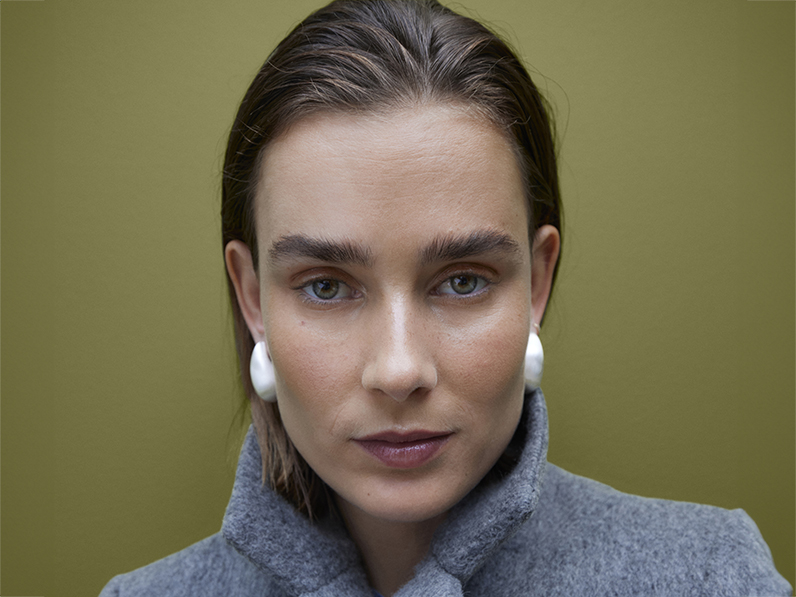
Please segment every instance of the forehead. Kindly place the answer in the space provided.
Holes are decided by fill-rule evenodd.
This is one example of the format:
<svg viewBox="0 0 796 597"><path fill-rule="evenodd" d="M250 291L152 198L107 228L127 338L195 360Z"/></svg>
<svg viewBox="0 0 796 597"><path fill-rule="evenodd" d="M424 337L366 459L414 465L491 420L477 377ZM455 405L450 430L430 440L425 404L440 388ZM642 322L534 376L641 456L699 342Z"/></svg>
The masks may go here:
<svg viewBox="0 0 796 597"><path fill-rule="evenodd" d="M281 237L294 234L353 240L370 244L393 239L398 232L406 242L436 234L464 233L472 229L493 229L516 236L518 243L527 245L527 214L522 181L513 150L503 134L488 120L454 107L436 105L378 115L317 114L299 121L265 150L255 202L257 235L261 251Z"/></svg>

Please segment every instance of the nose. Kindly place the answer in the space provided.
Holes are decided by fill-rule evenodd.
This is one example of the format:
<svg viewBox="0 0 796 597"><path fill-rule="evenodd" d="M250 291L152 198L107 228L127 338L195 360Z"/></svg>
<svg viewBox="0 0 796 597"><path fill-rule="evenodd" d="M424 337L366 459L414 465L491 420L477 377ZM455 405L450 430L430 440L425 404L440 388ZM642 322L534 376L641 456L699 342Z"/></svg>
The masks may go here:
<svg viewBox="0 0 796 597"><path fill-rule="evenodd" d="M407 301L396 300L385 308L383 314L372 321L367 359L362 376L362 384L365 389L388 396L398 402L402 402L414 394L433 389L437 383L437 369L427 341L428 330L420 318L414 316Z"/></svg>

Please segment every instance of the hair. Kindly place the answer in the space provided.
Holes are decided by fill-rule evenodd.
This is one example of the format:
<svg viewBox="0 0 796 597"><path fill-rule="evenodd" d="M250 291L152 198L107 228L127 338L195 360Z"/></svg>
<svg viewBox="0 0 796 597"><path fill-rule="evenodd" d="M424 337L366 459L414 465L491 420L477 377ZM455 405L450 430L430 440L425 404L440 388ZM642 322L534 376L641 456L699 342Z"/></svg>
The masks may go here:
<svg viewBox="0 0 796 597"><path fill-rule="evenodd" d="M539 226L549 224L561 230L562 218L553 128L546 103L516 55L498 36L473 19L455 13L434 0L336 0L308 16L287 35L266 60L244 96L231 130L224 162L221 205L223 247L236 238L248 245L257 271L258 255L253 205L264 149L297 121L315 113L371 113L441 103L461 106L487 118L505 135L515 153L524 182L529 215L528 228L531 240ZM229 274L227 274L243 388L251 404L253 421L262 454L263 480L309 518L323 515L330 506L326 487L297 451L285 431L276 404L260 400L253 389L248 368L254 342L242 314Z"/></svg>

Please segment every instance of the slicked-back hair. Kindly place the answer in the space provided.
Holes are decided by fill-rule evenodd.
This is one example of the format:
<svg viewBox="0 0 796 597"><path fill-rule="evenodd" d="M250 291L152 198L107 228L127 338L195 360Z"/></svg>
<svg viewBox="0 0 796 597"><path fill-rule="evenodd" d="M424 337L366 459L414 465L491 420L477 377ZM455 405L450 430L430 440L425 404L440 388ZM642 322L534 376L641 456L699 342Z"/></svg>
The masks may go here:
<svg viewBox="0 0 796 597"><path fill-rule="evenodd" d="M256 269L259 261L254 216L254 200L264 149L297 121L315 113L373 114L434 104L458 105L488 119L503 133L513 149L523 178L529 214L528 228L530 240L541 225L551 224L561 231L561 209L553 128L548 106L518 58L500 38L477 21L454 12L433 0L336 0L305 18L272 52L246 92L231 129L224 163L221 207L223 244L240 239L250 248ZM243 386L252 408L252 417L262 453L263 480L311 519L324 514L329 506L326 487L298 453L284 430L276 404L260 401L253 388L248 367L254 343L239 306L231 280L227 274Z"/></svg>

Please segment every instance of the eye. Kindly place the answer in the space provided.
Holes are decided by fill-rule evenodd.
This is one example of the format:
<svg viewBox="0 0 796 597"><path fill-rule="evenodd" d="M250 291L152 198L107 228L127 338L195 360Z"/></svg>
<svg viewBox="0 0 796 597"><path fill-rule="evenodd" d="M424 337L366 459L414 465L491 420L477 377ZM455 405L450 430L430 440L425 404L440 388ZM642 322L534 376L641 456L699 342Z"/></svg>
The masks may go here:
<svg viewBox="0 0 796 597"><path fill-rule="evenodd" d="M487 286L488 281L481 277L471 274L459 274L449 278L439 287L438 291L440 294L453 295L470 295L478 292Z"/></svg>
<svg viewBox="0 0 796 597"><path fill-rule="evenodd" d="M351 288L346 284L338 280L329 278L325 278L312 281L301 289L313 299L323 301L330 301L336 299L348 298L352 293Z"/></svg>

